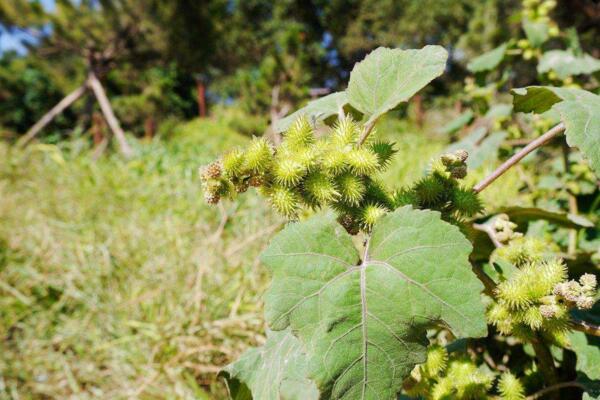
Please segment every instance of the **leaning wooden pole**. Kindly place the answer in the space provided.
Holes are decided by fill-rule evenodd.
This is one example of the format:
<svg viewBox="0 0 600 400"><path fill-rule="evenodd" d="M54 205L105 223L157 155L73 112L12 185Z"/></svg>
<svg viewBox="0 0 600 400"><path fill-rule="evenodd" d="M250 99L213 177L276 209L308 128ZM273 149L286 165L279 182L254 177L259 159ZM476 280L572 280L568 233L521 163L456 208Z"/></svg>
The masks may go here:
<svg viewBox="0 0 600 400"><path fill-rule="evenodd" d="M114 113L104 90L100 82L94 73L90 72L88 80L90 86L99 103L102 112L108 125L119 143L120 149L124 156L129 157L133 155L133 152L126 140L125 135Z"/></svg>
<svg viewBox="0 0 600 400"><path fill-rule="evenodd" d="M49 111L37 122L17 141L17 147L23 147L26 145L57 116L61 114L66 109L83 95L87 89L87 82L86 82L64 98Z"/></svg>

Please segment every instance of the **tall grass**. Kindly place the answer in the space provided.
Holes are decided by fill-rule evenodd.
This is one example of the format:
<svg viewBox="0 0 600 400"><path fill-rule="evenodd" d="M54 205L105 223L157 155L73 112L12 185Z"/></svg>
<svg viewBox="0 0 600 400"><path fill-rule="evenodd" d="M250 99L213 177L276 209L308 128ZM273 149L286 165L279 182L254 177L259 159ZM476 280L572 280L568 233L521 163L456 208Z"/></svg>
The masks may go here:
<svg viewBox="0 0 600 400"><path fill-rule="evenodd" d="M214 371L249 345L261 340L260 294L267 282L256 256L280 221L251 193L239 202L215 209L204 205L195 173L198 166L212 159L224 148L244 142L243 138L207 123L192 125L167 144L158 142L140 148L141 156L130 163L114 157L93 162L87 153L69 158L57 147L35 146L23 153L2 146L0 152L0 398L204 398L206 391L220 392L214 388Z"/></svg>

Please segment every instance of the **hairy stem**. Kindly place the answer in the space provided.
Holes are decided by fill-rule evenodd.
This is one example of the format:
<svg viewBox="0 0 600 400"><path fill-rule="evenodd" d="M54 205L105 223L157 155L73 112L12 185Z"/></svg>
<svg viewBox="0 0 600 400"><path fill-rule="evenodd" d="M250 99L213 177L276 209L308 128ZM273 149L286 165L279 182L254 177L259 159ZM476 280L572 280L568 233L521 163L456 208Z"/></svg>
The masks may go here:
<svg viewBox="0 0 600 400"><path fill-rule="evenodd" d="M571 321L573 329L587 334L589 335L596 336L600 337L600 326L581 320L573 318Z"/></svg>
<svg viewBox="0 0 600 400"><path fill-rule="evenodd" d="M548 142L560 133L564 131L565 127L564 123L560 123L530 143L507 160L488 176L473 187L474 193L479 193L493 182L527 155Z"/></svg>
<svg viewBox="0 0 600 400"><path fill-rule="evenodd" d="M557 371L555 367L554 360L549 348L543 340L542 335L537 334L535 339L531 342L537 359L537 365L544 378L548 388L556 385L559 383ZM555 393L551 390L548 395L548 398L552 400L560 400L559 393Z"/></svg>
<svg viewBox="0 0 600 400"><path fill-rule="evenodd" d="M364 143L372 131L377 121L377 119L374 120L366 124L360 138L359 139L359 145L365 144Z"/></svg>
<svg viewBox="0 0 600 400"><path fill-rule="evenodd" d="M574 381L570 381L568 382L564 382L553 385L545 388L527 397L526 400L536 400L549 393L562 389L562 388L573 387L584 389L584 387L581 383Z"/></svg>

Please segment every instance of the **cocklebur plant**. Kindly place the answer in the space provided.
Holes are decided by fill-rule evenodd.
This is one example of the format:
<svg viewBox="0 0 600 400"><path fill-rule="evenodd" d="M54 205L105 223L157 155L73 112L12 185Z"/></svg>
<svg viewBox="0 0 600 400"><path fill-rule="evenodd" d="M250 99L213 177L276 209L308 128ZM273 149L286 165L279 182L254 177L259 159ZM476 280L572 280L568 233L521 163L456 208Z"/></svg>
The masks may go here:
<svg viewBox="0 0 600 400"><path fill-rule="evenodd" d="M590 160L595 170L600 160L592 130L597 129L597 96L581 91L564 91L553 88L528 88L515 92L515 109L542 112L553 106L562 116L562 122L532 144L514 155L473 187L467 186L469 153L461 149L450 151L435 159L425 176L406 188L396 188L383 183L378 176L395 155L395 145L377 139L374 129L379 118L405 101L444 70L447 53L436 45L418 50L377 49L354 67L347 90L317 100L275 124L284 137L278 147L258 137L245 149L234 149L201 170L201 179L211 203L235 197L250 187L256 187L279 213L291 220L273 239L260 258L273 277L265 298L265 318L269 328L265 345L249 351L221 372L234 399L333 399L337 400L372 399L395 400L398 395L435 399L518 399L541 390L553 399L561 387L576 386L593 394L593 384L572 381L575 371L559 376L549 346L571 348L582 347L582 340L571 341L569 335L575 329L594 332L593 323L574 320L571 311L588 309L595 291L595 280L585 274L574 284L567 265L550 247L522 234L521 228L506 216L496 218L493 229L487 229L497 247L487 262L505 268L492 277L472 255L481 249L478 237L472 235L474 218L480 218L484 208L478 194L530 152L563 132ZM594 370L582 365L581 370L594 380ZM318 136L314 126L318 123L328 126ZM522 349L531 343L533 355ZM456 348L449 355L446 346Z"/></svg>

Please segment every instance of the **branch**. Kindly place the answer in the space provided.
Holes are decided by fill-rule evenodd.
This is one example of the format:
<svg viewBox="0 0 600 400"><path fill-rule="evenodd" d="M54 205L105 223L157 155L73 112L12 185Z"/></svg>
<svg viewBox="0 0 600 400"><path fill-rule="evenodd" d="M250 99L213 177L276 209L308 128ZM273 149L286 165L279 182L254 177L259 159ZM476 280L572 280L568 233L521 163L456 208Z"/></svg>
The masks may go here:
<svg viewBox="0 0 600 400"><path fill-rule="evenodd" d="M573 329L587 334L589 335L596 336L600 337L600 326L581 320L574 318L571 321Z"/></svg>
<svg viewBox="0 0 600 400"><path fill-rule="evenodd" d="M553 385L543 389L527 397L526 400L535 400L540 398L546 394L563 388L570 387L576 387L581 389L585 389L584 385L578 382L574 381L564 382Z"/></svg>
<svg viewBox="0 0 600 400"><path fill-rule="evenodd" d="M30 128L17 142L17 147L24 147L30 141L56 117L82 96L87 91L87 81L65 97L58 103Z"/></svg>
<svg viewBox="0 0 600 400"><path fill-rule="evenodd" d="M548 142L560 133L564 131L565 127L564 123L560 123L530 143L506 161L487 177L474 186L473 189L475 193L479 193L497 179L509 169L530 153Z"/></svg>

